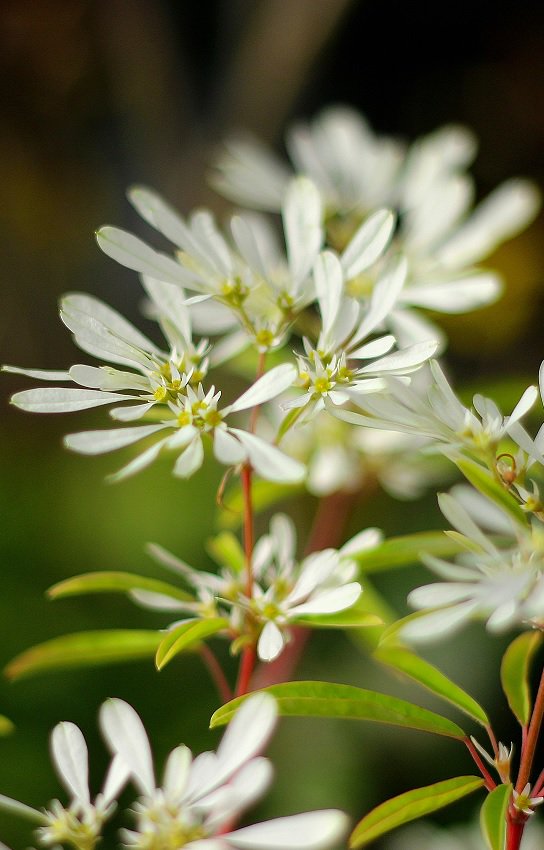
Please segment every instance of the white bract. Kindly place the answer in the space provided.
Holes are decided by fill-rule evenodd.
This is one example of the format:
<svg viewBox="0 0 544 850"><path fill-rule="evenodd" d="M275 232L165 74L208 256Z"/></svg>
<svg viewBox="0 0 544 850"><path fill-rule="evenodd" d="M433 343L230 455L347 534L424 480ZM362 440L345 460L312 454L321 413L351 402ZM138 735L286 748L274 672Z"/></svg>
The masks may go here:
<svg viewBox="0 0 544 850"><path fill-rule="evenodd" d="M141 796L134 807L135 829L122 831L124 844L139 850L162 850L166 847L193 850L227 850L234 847L254 850L325 848L335 843L346 830L347 818L342 812L331 810L306 813L237 829L229 827L243 811L261 797L270 784L272 771L268 760L259 755L266 744L274 727L277 712L274 700L265 693L248 698L231 722L216 752L205 752L193 759L189 749L182 745L173 750L167 758L162 787L157 787L149 742L140 718L131 706L119 699L108 700L102 707L100 718L104 734L112 751L126 766Z"/></svg>
<svg viewBox="0 0 544 850"><path fill-rule="evenodd" d="M494 273L477 267L501 242L517 234L534 218L539 207L539 193L529 181L511 180L499 187L471 212L474 190L472 178L465 172L475 156L476 142L470 130L456 125L446 126L418 140L408 147L391 138L377 137L361 115L348 108L339 106L323 110L311 124L297 124L287 134L287 146L296 172L312 179L322 196L329 243L340 249L347 243L365 215L380 206L394 207L400 218L393 245L410 259L410 276L397 306L387 321L401 343L438 337L438 329L419 313L419 308L448 313L462 313L491 303L500 293L500 278ZM229 140L217 164L213 183L223 194L251 208L278 211L292 172L265 147L249 138Z"/></svg>
<svg viewBox="0 0 544 850"><path fill-rule="evenodd" d="M451 634L472 619L485 619L487 627L491 632L500 632L516 626L544 628L544 538L538 521L526 526L515 525L506 514L474 491L462 488L453 495L439 494L439 504L444 515L462 538L467 551L457 556L454 564L429 555L421 554L422 561L445 581L417 588L408 595L408 603L424 612L407 621L399 633L407 640L427 640ZM481 529L481 524L512 541L500 547Z"/></svg>
<svg viewBox="0 0 544 850"><path fill-rule="evenodd" d="M51 753L54 765L60 780L70 796L70 803L66 808L57 800L52 801L47 810L39 811L0 795L0 807L40 824L37 833L38 840L45 846L55 846L66 843L79 850L93 850L100 838L103 825L116 809L115 800L129 778L129 772L119 758L114 758L108 771L102 791L92 803L88 783L88 752L85 740L79 728L71 722L63 722L54 727L51 737Z"/></svg>

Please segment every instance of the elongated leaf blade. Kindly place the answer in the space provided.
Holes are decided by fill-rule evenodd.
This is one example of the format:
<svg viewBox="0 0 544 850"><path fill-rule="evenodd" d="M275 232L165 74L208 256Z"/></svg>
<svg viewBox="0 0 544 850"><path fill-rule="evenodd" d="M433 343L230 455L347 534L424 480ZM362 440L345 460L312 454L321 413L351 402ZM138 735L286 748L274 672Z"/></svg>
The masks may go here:
<svg viewBox="0 0 544 850"><path fill-rule="evenodd" d="M523 632L508 647L503 657L500 670L502 688L507 698L510 708L517 719L522 726L529 722L532 706L532 701L528 682L531 662L536 651L542 643L542 633L538 631Z"/></svg>
<svg viewBox="0 0 544 850"><path fill-rule="evenodd" d="M483 779L475 776L461 776L410 791L393 798L380 805L362 819L355 828L348 843L350 848L360 848L395 828L434 812L458 800L483 786Z"/></svg>
<svg viewBox="0 0 544 850"><path fill-rule="evenodd" d="M68 634L48 641L33 647L19 655L9 663L5 670L6 675L11 679L19 679L37 674L72 668L98 666L153 657L162 638L162 632L147 630L103 630Z"/></svg>
<svg viewBox="0 0 544 850"><path fill-rule="evenodd" d="M471 696L434 666L409 649L397 644L386 644L378 647L373 656L379 661L400 672L421 685L437 696L452 704L484 727L489 724L489 720L484 710Z"/></svg>
<svg viewBox="0 0 544 850"><path fill-rule="evenodd" d="M429 732L462 740L466 735L459 726L446 718L401 699L376 692L352 686L315 681L302 681L273 685L263 690L275 696L281 716L296 716L322 717L371 721ZM239 697L227 703L215 712L210 721L211 728L227 724L246 697Z"/></svg>
<svg viewBox="0 0 544 850"><path fill-rule="evenodd" d="M54 585L46 592L53 599L85 594L114 592L127 593L133 590L141 590L168 596L179 601L193 601L193 597L178 587L167 582L125 572L107 571L99 571L72 577Z"/></svg>
<svg viewBox="0 0 544 850"><path fill-rule="evenodd" d="M421 532L414 534L390 538L374 549L355 554L353 558L359 565L364 573L372 573L411 565L419 562L421 553L430 554L437 557L448 558L464 550L457 541L447 537L443 532Z"/></svg>
<svg viewBox="0 0 544 850"><path fill-rule="evenodd" d="M303 484L283 484L256 479L252 485L252 502L255 513L259 513L295 496L303 491ZM235 529L241 526L243 521L243 494L240 486L234 486L225 499L223 504L224 510L220 512L219 525L225 529Z"/></svg>
<svg viewBox="0 0 544 850"><path fill-rule="evenodd" d="M210 618L201 620L191 620L181 624L169 631L161 641L156 653L155 662L158 670L162 670L176 655L189 649L214 634L228 627L229 623L225 618Z"/></svg>
<svg viewBox="0 0 544 850"><path fill-rule="evenodd" d="M505 846L506 828L506 813L512 789L512 785L499 785L493 791L489 793L484 802L480 811L480 825L483 836L488 846L489 850L504 850Z"/></svg>
<svg viewBox="0 0 544 850"><path fill-rule="evenodd" d="M219 564L237 573L241 573L244 569L246 565L246 559L244 551L237 537L231 532L225 530L215 537L207 541L206 548L208 552L214 559Z"/></svg>
<svg viewBox="0 0 544 850"><path fill-rule="evenodd" d="M10 798L0 794L0 810L10 813L23 818L37 824L44 825L47 823L47 819L44 813L34 809L27 805L11 798ZM1 847L5 846L0 844Z"/></svg>
<svg viewBox="0 0 544 850"><path fill-rule="evenodd" d="M12 733L14 729L14 724L6 717L0 714L0 736L4 736L8 735Z"/></svg>
<svg viewBox="0 0 544 850"><path fill-rule="evenodd" d="M365 628L378 626L383 624L383 620L377 615L370 612L358 609L356 605L351 608L331 614L321 615L309 615L296 618L291 622L311 628L335 628L344 629Z"/></svg>
<svg viewBox="0 0 544 850"><path fill-rule="evenodd" d="M456 459L455 462L458 468L471 484L485 496L495 503L517 524L526 527L527 525L527 516L522 510L516 501L500 483L495 480L489 472L476 462L468 459Z"/></svg>

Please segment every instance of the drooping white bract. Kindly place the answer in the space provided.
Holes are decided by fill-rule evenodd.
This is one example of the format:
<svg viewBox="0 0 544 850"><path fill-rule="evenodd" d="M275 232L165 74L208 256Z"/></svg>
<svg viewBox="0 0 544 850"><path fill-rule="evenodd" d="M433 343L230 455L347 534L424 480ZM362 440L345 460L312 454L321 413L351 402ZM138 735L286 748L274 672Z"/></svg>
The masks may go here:
<svg viewBox="0 0 544 850"><path fill-rule="evenodd" d="M296 532L292 522L286 515L278 514L271 519L269 534L260 538L255 547L252 562L253 572L255 580L251 599L241 596L239 602L251 615L260 629L257 647L259 658L264 661L271 661L281 653L289 636L288 626L298 622L310 624L307 619L315 615L332 614L349 608L355 604L361 593L361 585L353 580L357 573L357 566L350 556L352 553L377 546L381 540L381 534L375 529L369 529L349 542L340 550L328 549L309 555L298 563L296 556Z"/></svg>
<svg viewBox="0 0 544 850"><path fill-rule="evenodd" d="M466 449L482 452L494 452L507 433L514 433L513 427L530 409L538 397L537 389L533 385L527 388L509 416L504 416L493 401L478 394L473 397L473 409L466 408L455 394L437 361L430 361L432 381L422 393L393 377L387 378L388 394L384 393L361 396L356 403L371 415L365 416L349 411L340 410L335 414L346 421L380 429L399 431L436 440L448 452ZM528 436L521 448L536 452Z"/></svg>
<svg viewBox="0 0 544 850"><path fill-rule="evenodd" d="M444 515L466 542L467 552L457 556L454 564L429 555L421 555L423 562L445 581L417 588L408 595L409 604L425 612L409 620L399 632L405 640L430 640L450 634L472 619L485 619L489 631L499 632L518 625L544 627L544 549L542 531L537 521L527 526L516 525L496 506L474 491L463 488L453 495L441 494L438 502ZM499 546L481 529L480 524L507 538L508 544Z"/></svg>
<svg viewBox="0 0 544 850"><path fill-rule="evenodd" d="M377 207L392 207L400 216L394 246L410 259L409 278L395 310L388 316L388 324L401 344L438 337L438 329L419 313L420 308L447 313L463 313L494 301L501 291L499 275L476 266L502 242L518 233L532 221L539 207L539 193L531 183L520 179L507 181L471 212L474 193L473 180L465 171L475 156L476 142L468 128L447 125L406 147L394 139L377 137L360 114L338 105L322 111L311 124L297 124L288 132L287 145L296 173L310 177L323 197L329 244L342 249L364 216ZM273 211L279 209L291 173L289 169L262 145L248 138L228 141L224 155L218 159L214 184L223 194L249 207ZM361 281L363 293L369 282Z"/></svg>
<svg viewBox="0 0 544 850"><path fill-rule="evenodd" d="M56 799L42 812L0 795L0 807L38 823L37 837L42 845L57 846L65 843L81 850L93 850L100 838L104 823L113 813L116 807L115 800L129 778L129 771L119 758L114 757L105 780L103 790L92 803L88 783L88 752L85 740L79 728L71 722L63 722L54 727L51 737L51 753L54 765L60 780L70 796L70 803L66 808Z"/></svg>
<svg viewBox="0 0 544 850"><path fill-rule="evenodd" d="M305 355L299 359L299 381L306 390L305 394L284 403L284 409L305 408L303 418L318 413L325 408L335 415L337 408L349 401L359 402L360 397L385 388L384 375L405 375L419 368L436 351L437 343L431 340L391 353L396 340L390 335L384 335L367 342L367 337L376 332L392 308L405 281L406 265L402 259L397 260L380 279L366 309L357 301L345 295L344 278L342 261L332 252L326 251L319 256L314 272L316 292L321 318L321 330L315 348L304 339Z"/></svg>
<svg viewBox="0 0 544 850"><path fill-rule="evenodd" d="M122 831L125 845L140 850L161 850L165 847L193 850L227 850L234 847L261 850L268 848L317 849L331 846L346 831L347 819L343 813L333 810L313 812L270 821L235 830L228 827L245 809L259 799L270 784L272 772L268 760L259 755L266 744L274 727L277 711L274 700L266 694L256 694L246 700L229 725L216 753L207 751L193 759L188 748L182 745L173 750L167 759L162 787L157 787L149 742L140 718L131 706L119 699L108 700L102 707L100 717L103 732L112 751L127 767L134 783L142 795L134 807L135 829Z"/></svg>

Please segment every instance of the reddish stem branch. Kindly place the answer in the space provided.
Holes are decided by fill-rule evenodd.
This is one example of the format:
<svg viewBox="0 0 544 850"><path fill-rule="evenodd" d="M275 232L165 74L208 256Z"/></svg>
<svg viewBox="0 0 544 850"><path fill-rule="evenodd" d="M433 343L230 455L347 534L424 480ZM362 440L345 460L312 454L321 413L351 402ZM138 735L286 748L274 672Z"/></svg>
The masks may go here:
<svg viewBox="0 0 544 850"><path fill-rule="evenodd" d="M212 650L203 642L200 648L201 657L210 674L210 676L216 687L219 696L223 703L230 701L233 696L232 691L227 680L222 668Z"/></svg>
<svg viewBox="0 0 544 850"><path fill-rule="evenodd" d="M241 658L239 673L236 688L236 696L241 696L247 693L250 689L250 682L256 659L256 651L255 646L249 645L244 648Z"/></svg>
<svg viewBox="0 0 544 850"><path fill-rule="evenodd" d="M506 850L519 850L520 847L526 821L520 821L513 819L512 820L509 814L507 821Z"/></svg>
<svg viewBox="0 0 544 850"><path fill-rule="evenodd" d="M529 780L544 713L544 670L541 677L524 747L523 747L519 772L516 787L516 792L521 793Z"/></svg>
<svg viewBox="0 0 544 850"><path fill-rule="evenodd" d="M463 739L473 759L481 773L484 779L487 790L492 791L496 787L496 783L481 760L480 756L469 737Z"/></svg>

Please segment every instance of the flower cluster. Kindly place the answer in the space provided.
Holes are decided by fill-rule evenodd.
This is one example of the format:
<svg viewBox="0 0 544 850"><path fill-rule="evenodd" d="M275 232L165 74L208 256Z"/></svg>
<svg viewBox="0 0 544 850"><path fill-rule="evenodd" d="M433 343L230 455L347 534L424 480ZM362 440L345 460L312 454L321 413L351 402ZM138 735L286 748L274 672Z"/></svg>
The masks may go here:
<svg viewBox="0 0 544 850"><path fill-rule="evenodd" d="M318 850L332 846L347 830L347 817L340 811L328 810L305 813L236 829L231 826L246 809L263 795L272 780L271 764L260 753L271 735L277 715L274 699L266 694L258 694L247 700L232 720L216 753L205 752L193 759L189 749L181 744L171 752L166 762L163 785L157 787L149 742L141 720L133 708L121 699L109 699L100 710L100 725L113 757L103 793L91 804L88 786L88 756L85 741L79 728L71 723L57 724L51 736L53 760L61 780L72 798L67 809L57 800L44 813L0 795L0 807L38 823L37 839L44 847L68 844L77 850L93 850L100 838L103 824L115 812L115 800L126 783L130 781L141 795L131 808L136 826L121 831L122 845L141 850L160 850L186 847L190 850L266 849L274 846Z"/></svg>

